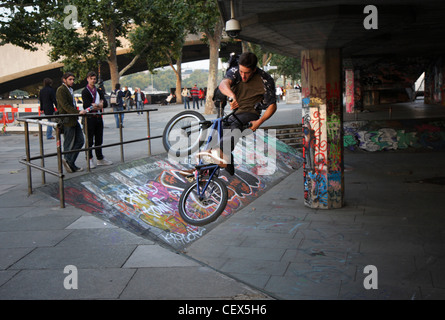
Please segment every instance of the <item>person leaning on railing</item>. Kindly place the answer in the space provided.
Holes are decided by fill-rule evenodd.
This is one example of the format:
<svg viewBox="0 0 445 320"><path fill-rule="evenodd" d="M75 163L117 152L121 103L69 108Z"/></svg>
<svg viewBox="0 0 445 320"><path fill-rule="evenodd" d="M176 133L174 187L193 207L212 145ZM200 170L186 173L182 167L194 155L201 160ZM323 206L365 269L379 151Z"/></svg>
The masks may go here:
<svg viewBox="0 0 445 320"><path fill-rule="evenodd" d="M70 114L86 114L88 110L77 110L75 101L73 88L75 77L73 73L67 72L62 77L62 85L57 89L56 96L58 111L59 115ZM81 149L84 144L84 136L80 125L78 121L78 117L67 117L63 118L63 133L64 137L63 148L64 152ZM72 152L64 155L64 159L61 159L66 170L71 173L81 171L84 169L75 165L79 152Z"/></svg>

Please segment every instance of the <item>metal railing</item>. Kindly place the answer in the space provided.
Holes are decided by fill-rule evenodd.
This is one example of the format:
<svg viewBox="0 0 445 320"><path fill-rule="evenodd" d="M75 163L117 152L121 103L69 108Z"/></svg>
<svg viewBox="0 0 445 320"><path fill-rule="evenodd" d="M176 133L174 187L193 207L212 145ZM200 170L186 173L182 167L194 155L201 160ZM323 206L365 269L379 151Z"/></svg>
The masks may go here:
<svg viewBox="0 0 445 320"><path fill-rule="evenodd" d="M149 115L151 111L156 111L159 109L144 109L146 110L123 111L102 113L103 116L114 115L118 115L119 119L119 123L122 123L122 115L128 113L142 112L146 113L147 125L147 137L125 141L123 141L123 127L119 126L119 142L93 147L88 145L88 128L87 117L96 115L98 114L87 114L83 115L77 114L44 116L32 116L16 119L20 122L24 122L25 144L26 158L19 160L19 163L26 165L27 169L28 195L31 195L33 190L32 185L32 181L31 168L37 169L42 172L42 185L46 183L46 173L57 177L59 181L60 207L65 209L64 184L64 176L62 161L62 156L69 153L82 152L86 152L87 166L87 170L90 171L90 162L89 151L99 148L105 148L109 147L120 146L121 162L125 162L124 151L124 145L126 144L144 141L148 141L148 156L151 156L151 140L163 137L157 136L151 137L150 130L150 117ZM82 117L83 129L85 137L85 148L68 151L62 151L62 145L61 138L63 125L59 122L52 122L56 119L62 120L68 117ZM50 126L54 128L56 132L56 153L45 154L43 143L43 133L42 126ZM31 157L29 133L29 123L34 124L38 124L39 147L40 155ZM45 168L45 158L53 157L57 157L57 171ZM40 165L30 162L40 159Z"/></svg>

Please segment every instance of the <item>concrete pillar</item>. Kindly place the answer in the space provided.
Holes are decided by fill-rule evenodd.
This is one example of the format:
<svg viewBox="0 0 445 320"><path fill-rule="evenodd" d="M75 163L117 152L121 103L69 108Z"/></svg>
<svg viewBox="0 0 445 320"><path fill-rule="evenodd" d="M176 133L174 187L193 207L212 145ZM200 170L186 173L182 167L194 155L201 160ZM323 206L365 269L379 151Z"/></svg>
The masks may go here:
<svg viewBox="0 0 445 320"><path fill-rule="evenodd" d="M354 113L355 111L354 96L355 92L354 81L354 71L351 67L351 69L346 69L345 72L345 88L346 112L349 113Z"/></svg>
<svg viewBox="0 0 445 320"><path fill-rule="evenodd" d="M342 94L342 82L341 53L340 49L311 49L302 51L301 59L302 63L301 73L302 83L302 120L304 135L304 146L303 150L304 162L304 197L305 205L312 208L329 209L342 207L344 202L344 164Z"/></svg>

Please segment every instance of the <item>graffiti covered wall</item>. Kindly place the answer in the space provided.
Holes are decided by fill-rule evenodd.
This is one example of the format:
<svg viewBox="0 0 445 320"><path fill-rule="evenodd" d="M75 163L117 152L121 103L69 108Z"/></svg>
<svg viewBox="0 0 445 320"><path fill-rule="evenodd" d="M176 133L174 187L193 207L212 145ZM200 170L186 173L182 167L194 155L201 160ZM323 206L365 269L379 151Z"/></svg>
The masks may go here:
<svg viewBox="0 0 445 320"><path fill-rule="evenodd" d="M178 201L183 189L189 183L177 172L190 167L168 158L166 153L148 158L135 161L102 170L94 170L90 173L65 180L65 199L67 203L144 237L161 241L176 248L182 248L201 237L218 223L222 218L204 227L198 227L186 224L178 214ZM296 150L270 136L257 133L257 143L239 143L234 153L236 171L233 177L221 170L220 178L225 181L228 188L229 198L226 209L221 216L229 216L255 199L290 173L301 167L302 159ZM58 185L50 185L41 189L58 199Z"/></svg>
<svg viewBox="0 0 445 320"><path fill-rule="evenodd" d="M366 106L410 101L413 97L414 93L414 83L425 70L430 60L420 57L412 57L408 58L389 59L383 58L379 59L371 58L354 59L354 67L359 78L355 85L361 92L360 97L361 101L359 102Z"/></svg>
<svg viewBox="0 0 445 320"><path fill-rule="evenodd" d="M444 72L444 68L443 57L439 57L439 58L428 66L425 73L425 88L424 95L426 104L436 104L445 105L445 95Z"/></svg>
<svg viewBox="0 0 445 320"><path fill-rule="evenodd" d="M349 121L344 123L344 147L351 151L358 150L363 150L371 152L393 150L405 150L409 148L415 149L441 150L445 149L445 119L412 119L410 120L392 120L370 121Z"/></svg>

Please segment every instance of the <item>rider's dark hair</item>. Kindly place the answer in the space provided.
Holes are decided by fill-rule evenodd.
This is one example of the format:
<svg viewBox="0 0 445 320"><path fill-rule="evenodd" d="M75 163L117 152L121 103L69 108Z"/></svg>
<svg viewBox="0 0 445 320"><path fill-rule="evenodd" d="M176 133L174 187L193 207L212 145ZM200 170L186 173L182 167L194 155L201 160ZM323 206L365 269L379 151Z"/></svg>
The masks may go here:
<svg viewBox="0 0 445 320"><path fill-rule="evenodd" d="M238 64L250 69L255 69L257 65L258 61L258 60L255 54L250 52L244 52L246 53L242 53L239 58Z"/></svg>

